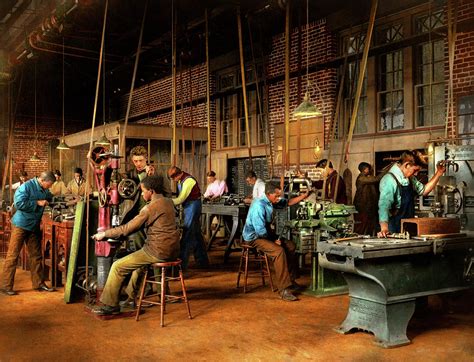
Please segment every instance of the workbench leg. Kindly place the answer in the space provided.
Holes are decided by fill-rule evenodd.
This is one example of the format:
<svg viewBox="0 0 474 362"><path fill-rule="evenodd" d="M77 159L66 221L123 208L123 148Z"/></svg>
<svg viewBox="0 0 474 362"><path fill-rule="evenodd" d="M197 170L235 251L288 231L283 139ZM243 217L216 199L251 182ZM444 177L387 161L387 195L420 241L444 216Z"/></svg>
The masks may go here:
<svg viewBox="0 0 474 362"><path fill-rule="evenodd" d="M237 217L233 216L232 220L233 220L232 230L229 238L227 244L224 255L224 264L227 263L229 255L233 251L232 247L234 242L234 240L239 224L239 219L237 215Z"/></svg>
<svg viewBox="0 0 474 362"><path fill-rule="evenodd" d="M375 343L380 346L386 348L402 346L411 343L406 334L407 327L415 309L415 299L411 299L391 304L387 304L351 297L348 315L340 327L335 330L340 333L346 334L356 329L372 332L376 339Z"/></svg>

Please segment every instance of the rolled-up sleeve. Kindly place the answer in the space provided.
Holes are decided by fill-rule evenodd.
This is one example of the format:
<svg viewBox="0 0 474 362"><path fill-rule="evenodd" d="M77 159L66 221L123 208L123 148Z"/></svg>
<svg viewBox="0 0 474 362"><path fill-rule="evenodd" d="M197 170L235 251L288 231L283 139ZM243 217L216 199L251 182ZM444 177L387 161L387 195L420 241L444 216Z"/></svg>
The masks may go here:
<svg viewBox="0 0 474 362"><path fill-rule="evenodd" d="M379 222L388 222L390 214L390 210L391 210L396 201L395 201L397 190L397 185L392 176L386 175L381 179L379 188L380 194L378 205L379 211Z"/></svg>

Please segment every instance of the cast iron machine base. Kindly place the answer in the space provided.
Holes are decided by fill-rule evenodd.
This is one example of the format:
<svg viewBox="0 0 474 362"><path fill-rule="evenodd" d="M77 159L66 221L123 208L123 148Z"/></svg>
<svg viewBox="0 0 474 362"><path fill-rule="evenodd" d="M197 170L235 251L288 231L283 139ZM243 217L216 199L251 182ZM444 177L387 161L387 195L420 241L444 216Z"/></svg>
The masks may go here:
<svg viewBox="0 0 474 362"><path fill-rule="evenodd" d="M463 290L474 286L473 281L468 279L465 269L465 264L474 248L474 237L460 237L448 239L426 240L402 239L363 239L346 242L318 242L319 262L321 266L342 272L349 288L350 304L346 318L336 331L345 334L356 329L374 333L378 345L386 348L402 346L411 343L406 334L408 324L414 312L416 299L432 295Z"/></svg>

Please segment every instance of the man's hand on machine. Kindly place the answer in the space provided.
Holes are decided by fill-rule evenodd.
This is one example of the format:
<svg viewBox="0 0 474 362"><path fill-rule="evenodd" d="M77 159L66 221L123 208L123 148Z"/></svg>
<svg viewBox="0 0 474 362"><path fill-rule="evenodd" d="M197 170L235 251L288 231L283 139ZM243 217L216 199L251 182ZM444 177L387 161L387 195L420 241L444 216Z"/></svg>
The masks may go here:
<svg viewBox="0 0 474 362"><path fill-rule="evenodd" d="M99 241L104 239L105 237L105 232L98 232L98 233L92 236L92 239Z"/></svg>
<svg viewBox="0 0 474 362"><path fill-rule="evenodd" d="M388 229L388 223L382 223L381 221L380 225L381 227L381 231L377 233L377 237L382 238L387 238L387 237L390 233Z"/></svg>

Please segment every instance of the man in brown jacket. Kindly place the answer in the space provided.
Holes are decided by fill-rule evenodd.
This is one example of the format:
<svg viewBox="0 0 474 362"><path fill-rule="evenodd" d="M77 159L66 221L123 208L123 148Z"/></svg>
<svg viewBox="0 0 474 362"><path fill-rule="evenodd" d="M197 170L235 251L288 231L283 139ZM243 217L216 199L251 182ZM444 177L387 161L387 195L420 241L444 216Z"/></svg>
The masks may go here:
<svg viewBox="0 0 474 362"><path fill-rule="evenodd" d="M137 216L127 224L98 233L92 237L99 241L105 238L115 238L129 235L144 226L147 228L147 238L143 248L116 261L112 266L100 300L104 305L95 309L95 313L101 315L116 314L120 313L119 298L120 289L124 279L129 273L137 273L141 267L157 262L176 260L180 251L179 234L175 219L175 209L172 201L162 195L162 177L148 176L141 181L140 185L143 199L150 203L142 208ZM129 285L128 290L135 289ZM132 276L131 282L137 279Z"/></svg>

